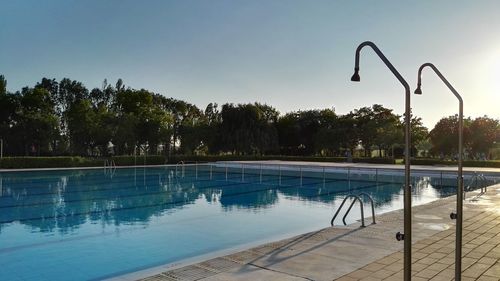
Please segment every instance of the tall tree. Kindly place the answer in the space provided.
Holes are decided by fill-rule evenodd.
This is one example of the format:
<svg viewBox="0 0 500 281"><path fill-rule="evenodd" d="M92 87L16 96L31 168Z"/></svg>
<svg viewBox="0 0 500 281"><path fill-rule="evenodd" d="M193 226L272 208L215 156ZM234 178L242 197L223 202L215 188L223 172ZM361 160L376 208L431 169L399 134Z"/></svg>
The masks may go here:
<svg viewBox="0 0 500 281"><path fill-rule="evenodd" d="M6 95L7 93L6 86L7 88L7 81L4 76L5 75L0 75L0 95Z"/></svg>
<svg viewBox="0 0 500 281"><path fill-rule="evenodd" d="M93 149L96 145L92 136L95 127L96 115L92 107L91 102L87 99L83 99L79 100L75 100L65 112L65 119L67 123L67 128L70 141L70 147L73 154L82 155L87 155L93 152Z"/></svg>
<svg viewBox="0 0 500 281"><path fill-rule="evenodd" d="M430 132L429 137L433 147L431 151L434 155L443 156L450 156L455 157L458 151L458 115L441 118L438 122ZM471 121L470 119L464 119L464 142L465 146L468 146L469 140L469 136L468 127Z"/></svg>
<svg viewBox="0 0 500 281"><path fill-rule="evenodd" d="M483 117L479 117L475 119L470 123L469 128L470 133L469 138L471 151L474 153L483 153L484 155L488 155L489 149L493 147L495 143L500 141L500 125L499 121L485 116Z"/></svg>
<svg viewBox="0 0 500 281"><path fill-rule="evenodd" d="M58 126L58 119L54 111L54 105L51 99L50 94L47 90L40 88L30 88L26 87L18 94L20 105L17 114L17 119L12 128L13 133L17 135L20 142L19 145L23 146L25 155L38 155L51 153L53 149L50 145L52 140L57 137L59 133Z"/></svg>

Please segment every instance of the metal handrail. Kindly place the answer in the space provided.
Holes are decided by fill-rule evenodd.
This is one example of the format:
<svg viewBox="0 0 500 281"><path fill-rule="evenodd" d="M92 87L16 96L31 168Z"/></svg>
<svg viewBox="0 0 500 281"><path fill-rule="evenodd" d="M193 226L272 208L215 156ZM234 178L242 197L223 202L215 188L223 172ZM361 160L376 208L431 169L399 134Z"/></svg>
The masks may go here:
<svg viewBox="0 0 500 281"><path fill-rule="evenodd" d="M335 225L334 224L334 222L340 211L347 200L347 199L352 198L354 198L353 202L349 208L347 212L348 213L352 207L355 201L358 200L360 203L361 217L362 223L362 227L365 227L364 218L364 214L363 203L359 196L353 195L355 194L351 194L346 196L337 210L333 217L331 221L331 226ZM345 220L342 221L344 221L344 225L346 225Z"/></svg>
<svg viewBox="0 0 500 281"><path fill-rule="evenodd" d="M368 193L362 192L363 193L359 193L358 196L364 196L368 198L371 204L372 216L372 224L376 224L375 215L374 201L373 199Z"/></svg>
<svg viewBox="0 0 500 281"><path fill-rule="evenodd" d="M364 208L362 200L357 196L356 196L358 201L360 202L361 213L362 223L362 227L365 227L364 218ZM347 224L345 220L347 216L351 210L356 201L357 200L353 200L350 205L342 219L344 225L348 225Z"/></svg>
<svg viewBox="0 0 500 281"><path fill-rule="evenodd" d="M107 175L109 174L112 179L116 170L116 165L113 159L107 160L107 158L104 162L104 174Z"/></svg>
<svg viewBox="0 0 500 281"><path fill-rule="evenodd" d="M487 181L486 177L482 174L481 173L480 177L482 181L481 192L483 193L487 192L488 181ZM483 190L484 188L484 192Z"/></svg>
<svg viewBox="0 0 500 281"><path fill-rule="evenodd" d="M104 162L104 169L108 168L112 169L110 168L115 168L116 170L116 165L113 159L107 160L107 158Z"/></svg>
<svg viewBox="0 0 500 281"><path fill-rule="evenodd" d="M466 190L467 191L471 191L478 188L481 188L481 192L483 192L483 188L485 188L487 184L487 180L484 174L480 174L474 173L474 176L470 178L469 182L464 190L464 194Z"/></svg>
<svg viewBox="0 0 500 281"><path fill-rule="evenodd" d="M177 171L179 164L183 166L184 166L185 162L184 164L184 161L180 160L182 161L177 162L175 168L175 173L177 176L177 172L179 171Z"/></svg>

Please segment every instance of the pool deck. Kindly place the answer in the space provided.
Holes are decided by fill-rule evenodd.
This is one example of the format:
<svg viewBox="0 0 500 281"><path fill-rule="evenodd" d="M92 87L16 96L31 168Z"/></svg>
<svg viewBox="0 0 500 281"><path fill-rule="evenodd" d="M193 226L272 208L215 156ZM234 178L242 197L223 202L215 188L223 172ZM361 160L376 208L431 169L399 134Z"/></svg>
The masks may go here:
<svg viewBox="0 0 500 281"><path fill-rule="evenodd" d="M403 280L403 243L395 240L395 233L403 230L403 210L398 210L377 216L377 223L370 225L371 219L366 220L367 227L361 228L359 223L345 227L337 226L324 229L256 247L240 252L206 260L200 263L189 264L156 274L144 272L139 272L115 278L113 280L203 280L207 281L228 280ZM477 192L468 193L464 203L463 260L463 280L500 280L500 183L488 188L487 192L479 197ZM452 280L454 275L454 246L455 234L454 221L449 218L449 214L455 209L455 195L427 204L413 207L413 263L412 270L413 280Z"/></svg>

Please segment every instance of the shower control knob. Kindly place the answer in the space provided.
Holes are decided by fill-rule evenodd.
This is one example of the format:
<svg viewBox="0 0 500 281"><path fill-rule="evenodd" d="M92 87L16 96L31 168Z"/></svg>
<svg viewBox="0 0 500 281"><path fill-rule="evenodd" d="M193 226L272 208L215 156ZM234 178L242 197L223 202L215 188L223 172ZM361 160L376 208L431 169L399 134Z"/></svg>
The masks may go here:
<svg viewBox="0 0 500 281"><path fill-rule="evenodd" d="M453 212L451 213L450 214L450 219L455 220L453 219L457 219L457 214Z"/></svg>
<svg viewBox="0 0 500 281"><path fill-rule="evenodd" d="M397 232L396 235L396 240L399 241L400 241L404 240L404 234L399 232Z"/></svg>

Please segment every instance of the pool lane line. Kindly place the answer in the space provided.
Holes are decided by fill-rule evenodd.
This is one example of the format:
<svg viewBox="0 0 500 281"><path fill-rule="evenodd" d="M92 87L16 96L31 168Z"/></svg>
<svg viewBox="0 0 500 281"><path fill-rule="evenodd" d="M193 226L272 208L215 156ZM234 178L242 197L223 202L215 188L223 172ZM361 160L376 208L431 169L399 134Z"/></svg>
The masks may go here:
<svg viewBox="0 0 500 281"><path fill-rule="evenodd" d="M106 176L101 173L98 175L94 174L86 175L78 174L67 176L59 176L59 177L41 181L43 180L33 182L33 180L29 178L23 179L19 181L15 181L10 178L5 178L4 185L12 189L24 189L26 185L44 183L44 186L37 187L32 187L33 189L40 188L44 188L47 186L45 184L57 184L61 182L61 177L67 177L67 182L74 183L80 183L84 182L93 181L93 184L97 185L113 183L129 182L132 179L137 179L141 180L145 177L149 179L154 179L156 180L160 177L164 181L168 181L168 176L171 175L170 171L165 171L162 173L155 173L149 172L145 174L141 172L137 174L117 174L112 178ZM172 179L179 178L177 177L172 177ZM71 188L71 185L66 186ZM201 175L204 172L200 172Z"/></svg>
<svg viewBox="0 0 500 281"><path fill-rule="evenodd" d="M105 183L103 184L109 185L111 184L115 187L107 188L103 188L80 190L74 190L74 188L69 190L64 190L64 194L78 193L78 194L91 192L110 191L126 190L131 189L147 188L149 186L142 184L145 181L141 181L141 184L142 185L126 185L129 187L125 187L117 186L120 182ZM170 184L175 184L198 183L214 181L214 179L210 180L211 179L197 179L193 180L186 180L182 182L174 182ZM57 193L57 190L52 192L42 192L23 195L23 197L34 197L48 195L53 195ZM145 183L152 183L156 184L156 188L160 188L161 186L157 184L157 179L153 179L149 178ZM131 183L130 179L122 182L125 183ZM234 179L238 179L242 177L234 177ZM5 198L9 198L7 197L0 197L0 199ZM84 187L84 185L80 185L78 186ZM153 188L154 185L149 187ZM233 179L232 177L228 179Z"/></svg>
<svg viewBox="0 0 500 281"><path fill-rule="evenodd" d="M236 184L247 183L257 183L255 182L248 182L219 180L210 180L187 181L183 183L184 184L194 184L192 183L199 184L215 182L219 182L219 183L215 185L201 186L197 186L196 189L202 190L212 188L221 188L228 186L232 186ZM152 187L148 190L154 191L136 194L129 194L133 196L153 194L171 194L179 192L187 191L192 189L192 187L182 187L181 183L181 188L173 190L163 190L157 191L162 187L160 186ZM62 193L66 194L82 194L105 191L134 190L139 190L138 186L128 186L130 187L113 188L95 189L91 190L71 191L66 191ZM54 204L53 200L52 202L39 202L27 204L17 205L8 205L0 206L0 208L16 207L45 204ZM52 193L36 194L22 196L24 200L24 198L30 198L42 196L47 196L47 200L52 200L55 193L51 192ZM268 180L264 180L260 183L271 183L278 180L276 179L270 179ZM108 197L104 198L90 198L87 200L98 199L103 199L110 198L108 194ZM125 195L114 198L124 198L128 197L128 195ZM220 182L224 182L228 182L231 184L225 184L221 185ZM70 201L78 202L74 200L66 200L63 202L72 202ZM291 180L296 178L292 178L290 179L283 179L283 181ZM8 199L12 199L12 197L2 197ZM149 188L140 188L147 190ZM234 178L239 180L239 177Z"/></svg>
<svg viewBox="0 0 500 281"><path fill-rule="evenodd" d="M107 232L102 232L93 234L89 234L80 236L61 239L50 241L41 242L29 244L20 245L11 247L4 248L0 248L0 254L2 254L33 247L42 246L53 244L63 243L91 238L102 236L116 235L116 231L109 231ZM308 198L319 197L335 194L339 194L355 190L361 190L365 189L379 186L378 184L363 186L353 189L349 189L331 192L318 194L313 196L300 196ZM145 229L152 226L148 225L147 226L137 227L133 227L125 229L121 229L120 233L126 232L130 232ZM175 221L173 222L169 222L163 223L159 225L155 225L155 227L159 227L167 224L176 223L180 221ZM191 218L191 220L203 219L203 215L202 217ZM289 186L292 187L296 187L300 188L300 186ZM391 183L382 184L382 185L387 185Z"/></svg>
<svg viewBox="0 0 500 281"><path fill-rule="evenodd" d="M114 179L127 177L136 175L139 176L144 177L144 173L141 169L140 173L124 174L123 171L114 174L113 178L110 177L109 174L103 174L102 171L98 173L93 173L85 174L77 173L66 175L55 175L50 178L43 177L45 178L36 177L38 178L27 177L23 177L19 178L15 177L3 177L4 181L7 180L13 181L9 184L23 184L35 182L40 183L52 183L59 182L62 178L66 178L76 180L98 180L102 182L110 181ZM146 172L146 176L156 176L161 175L168 174L168 171L163 171L163 173L154 173L150 171Z"/></svg>
<svg viewBox="0 0 500 281"><path fill-rule="evenodd" d="M80 199L76 200L65 200L64 203L73 203L89 201L100 200L116 200L124 198L130 198L134 197L155 195L162 194L172 194L185 191L191 189L190 187L186 188L181 188L177 190L145 192L137 194L121 195L123 196L113 197L108 196L102 197L95 197L83 200ZM12 208L37 206L46 205L53 205L55 202L35 202L28 204L21 204L0 206L0 209L5 208ZM219 185L211 186L197 187L198 190L201 190L213 188L221 188L234 186L234 184L229 184L225 185ZM89 191L73 192L78 194L98 191L96 190L87 190ZM119 190L132 189L136 186L128 188L113 189L101 189L104 190ZM290 176L284 176L288 178L284 181L291 180L297 180L298 178L294 177L290 178ZM386 182L379 182L379 184L396 184L398 183ZM263 181L264 183L271 182L275 181L276 179L269 180ZM320 184L321 182L316 183L311 183L306 185L315 184ZM342 179L337 179L334 181L342 181ZM235 184L240 185L241 181ZM352 181L357 182L357 179ZM53 196L53 193L48 194ZM207 181L213 181L212 179ZM69 191L64 193L70 193ZM51 197L46 199L52 199ZM137 190L137 188L134 189Z"/></svg>
<svg viewBox="0 0 500 281"><path fill-rule="evenodd" d="M93 201L102 200L117 200L127 198L139 197L155 195L169 195L182 192L188 191L193 188L191 187L177 189L176 190L164 191L166 190L158 191L146 192L135 194L123 195L116 197L111 197L110 195L101 197L96 197L84 199L64 200L64 203L73 203ZM214 188L215 189L219 189L223 192L225 187L231 187L238 186L244 184L255 184L255 182L234 182L230 184L196 187L197 190L202 190ZM0 206L0 209L26 207L40 206L47 205L53 205L56 203L52 202L35 202L28 204L24 204L8 205ZM275 178L271 180L267 180L257 184L267 183L271 183L277 180ZM302 184L302 186L306 185L320 184L324 181L321 182ZM340 179L330 180L329 182L346 181ZM284 179L284 181L293 180L297 180L297 178L292 178L288 179ZM275 188L278 189L281 187L286 187L286 185L282 185ZM305 189L314 190L317 188L302 188ZM53 199L51 198L47 198L48 200Z"/></svg>
<svg viewBox="0 0 500 281"><path fill-rule="evenodd" d="M153 192L146 192L134 194L123 195L115 197L112 197L109 195L101 197L94 197L85 199L65 200L64 203L73 203L90 201L99 200L117 200L125 198L140 197L144 196L157 195L169 195L183 192L188 191L192 189L192 187L185 187L180 189L172 190L159 190L161 191L154 190L150 190ZM197 191L202 191L208 189L219 189L224 192L224 188L229 187L239 186L243 184L256 184L255 182L231 182L228 184L219 184L206 186L196 187ZM6 205L0 206L0 209L5 208L10 208L27 207L48 205L52 205L56 204L52 201L48 202L33 202L28 204L24 204ZM257 184L267 184L273 183L276 179L270 179ZM283 181L291 180L295 180L295 178L291 179L284 179ZM320 184L320 182L316 183L307 183L310 184ZM46 199L54 199L50 197Z"/></svg>
<svg viewBox="0 0 500 281"><path fill-rule="evenodd" d="M388 185L392 184L394 183L378 183L380 184L375 184L352 188L342 191L348 193L352 191L362 190L366 189L371 188ZM317 195L303 196L300 197L312 198L317 197L321 197L334 194L340 193L341 192L333 191L335 192L331 192L321 193Z"/></svg>
<svg viewBox="0 0 500 281"><path fill-rule="evenodd" d="M147 171L144 174L143 169L139 169L139 173L127 174L122 170L114 174L113 178L109 177L101 171L97 173L91 173L87 174L75 173L66 175L52 176L51 178L43 177L23 177L19 178L13 177L3 177L6 182L12 188L17 185L22 185L29 184L34 182L39 183L57 183L64 177L74 180L96 180L96 183L115 181L116 178L120 179L138 176L142 177L158 176L164 177L175 173L174 169L152 172L154 171ZM189 169L183 174L187 175L192 174L193 176L197 173L193 170ZM210 174L210 170L199 170L197 174ZM228 173L241 175L241 171L233 169L233 171L228 171ZM213 170L211 174L221 174L225 175L225 171L219 171ZM246 175L252 174L250 171L246 171ZM179 178L182 176L177 176L175 177ZM259 175L259 173L253 173Z"/></svg>
<svg viewBox="0 0 500 281"><path fill-rule="evenodd" d="M263 191L285 189L295 187L301 185L293 185L289 186L285 185L280 185L282 186L266 189L262 189L250 190L242 192L237 192L223 195L227 197L229 196L246 194ZM128 196L123 196L119 198L145 197L143 196L149 196L159 194L165 194L161 192L156 193L152 193L144 194L140 195L136 194ZM113 212L111 211L133 208L142 206L132 206L128 207L124 207L105 210L95 211L100 213L107 212ZM92 201L99 200L112 200L108 198L100 198L102 199L94 198L90 198L92 199L76 200L69 203L75 203ZM25 207L47 205L52 205L55 203L36 203L29 205L22 205L18 207ZM166 204L176 204L179 202L186 202L186 200L181 201L166 202L151 204L151 206ZM23 219L18 218L16 219L12 219L0 221L0 223L4 223L8 222L28 220L33 218ZM249 184L248 182L244 183L239 182L228 185L232 187L244 185ZM54 215L53 216L43 217L39 217L42 219L46 218L50 218L63 217ZM316 183L309 183L304 185L317 185L322 183L318 182ZM14 209L16 208L11 206L7 207L7 206L3 208L9 208ZM339 180L335 180L330 182L340 181ZM310 188L309 188L304 189L315 190ZM118 198L112 198L116 201ZM201 192L202 188L197 191ZM81 213L87 213L86 211ZM196 198L191 199L195 200ZM34 219L39 218L35 217ZM73 216L74 214L70 215Z"/></svg>
<svg viewBox="0 0 500 281"><path fill-rule="evenodd" d="M99 198L100 197L94 197L83 200L64 200L64 203L73 202L78 202L95 200L112 199L126 198L130 197L146 195L167 194L174 194L180 192L184 192L193 189L191 185L188 187L181 187L176 189L168 190L163 190L160 186L153 188L147 189L141 188L141 191L145 190L149 190L152 192L146 192L134 194L124 195L116 197L110 197L115 194L108 194L108 196ZM105 191L110 192L110 191L127 190L131 189L140 191L139 190L136 185L124 188L117 188L93 190L83 190L80 192L62 192L65 194L69 193L74 194L82 194ZM52 201L50 202L35 202L28 204L6 205L0 205L0 208L22 207L40 205L52 205L55 203ZM233 186L237 184L241 184L241 182L236 182L230 181L229 184L222 185L220 184L196 187L196 189L202 190L206 189L215 188L221 188ZM30 196L25 196L22 198L32 198L36 196L34 195ZM49 195L55 195L55 193L46 193L48 194L43 194L44 196ZM54 196L52 196L45 199L52 200ZM37 194L36 197L40 196L40 194ZM246 183L252 183L250 182L243 182ZM187 185L190 182L186 182Z"/></svg>
<svg viewBox="0 0 500 281"><path fill-rule="evenodd" d="M82 194L94 192L109 191L116 191L123 190L138 189L142 187L148 187L143 185L131 185L127 187L119 186L115 186L118 182L108 183L115 187L80 190L70 189L64 191L64 194ZM196 183L200 183L214 181L226 181L223 179L188 179L181 182L180 181L173 184ZM30 198L48 195L53 196L57 191L51 192L41 192L30 194L21 195L24 198ZM289 176L282 176L285 180L294 179L298 179L297 177ZM151 182L157 184L156 179L149 178L146 182L149 183ZM3 197L0 197L0 200L7 199L11 199L12 196L7 196ZM360 180L354 180L354 179L350 181L359 182L363 182L365 181L370 182L374 181ZM228 178L231 179L240 179L240 176ZM254 178L258 176L256 175L254 176L248 176L246 177ZM329 178L335 180L348 180L346 179L339 179ZM311 179L320 179L313 177L308 177ZM273 175L268 176L263 177L276 177ZM130 182L130 180L123 182Z"/></svg>
<svg viewBox="0 0 500 281"><path fill-rule="evenodd" d="M133 189L137 190L141 188L147 187L147 185L137 185L125 187L121 186L118 186L119 182L113 181L115 182L105 183L103 184L115 186L113 187L82 190L76 190L73 188L67 188L63 193L68 195L75 194L82 194L95 192L108 191L112 191L129 190ZM52 192L42 192L22 195L18 195L19 197L28 198L48 196L52 196L46 199L50 199L58 191L56 190ZM214 181L220 180L215 178L209 179L188 179L181 181L176 180L173 184L196 183L200 183ZM156 177L152 178L151 177L145 182L150 183L154 183L151 188L159 188L159 185L154 186L157 182ZM356 182L374 182L371 180L355 179L351 179L351 181ZM298 179L298 177L291 176L285 175L286 176L281 176L287 179L284 180L294 179ZM0 203L3 199L8 200L12 198L12 196L5 196L0 198ZM443 185L438 188L452 188L455 186L449 185ZM310 177L303 177L303 179L320 179L322 178ZM399 182L379 181L377 182L382 183L397 183ZM228 179L240 179L240 175ZM339 179L329 178L330 181L331 179L338 180L343 180L348 181L348 179ZM278 175L270 175L264 177L274 177ZM248 175L247 177L257 177L257 175L253 176ZM125 180L122 182L130 182L130 180ZM225 181L223 178L219 181ZM78 184L79 187L84 185ZM13 204L8 206L14 206Z"/></svg>
<svg viewBox="0 0 500 281"><path fill-rule="evenodd" d="M63 192L66 194L78 193L78 194L91 192L112 190L115 191L120 190L137 189L137 187L142 187L139 185L135 185L128 187L121 187L101 188L89 190L74 190L74 188L67 188L70 189ZM30 194L23 195L23 197L34 197L46 195L54 195L56 191L51 192L42 192ZM213 181L218 179L197 179L193 181L193 179L188 179L181 182L179 181L175 183L189 183L196 182L194 183L209 181ZM359 179L351 179L351 181L360 182L374 182L370 180ZM152 182L156 183L156 178L149 178L146 182ZM115 182L105 183L103 184L109 184L116 185L120 182L113 181ZM322 178L310 177L302 177L309 179L320 179ZM283 176L281 177L292 178L299 178L292 176ZM240 175L230 178L239 179ZM270 177L274 177L279 175L267 175ZM130 182L130 180L124 180L123 182ZM348 181L348 179L338 179L339 180L343 180ZM5 198L10 198L8 197L0 197L0 199ZM329 180L332 179L338 180L333 178L329 178ZM382 182L388 182L386 181L379 181ZM82 186L79 183L78 186ZM252 177L259 176L256 175Z"/></svg>
<svg viewBox="0 0 500 281"><path fill-rule="evenodd" d="M143 185L142 179L140 185L126 185L127 187L123 187L116 182L111 183L107 184L100 184L103 185L112 185L112 187L104 188L88 189L88 188L84 190L80 189L76 190L74 188L69 190L65 190L62 192L66 194L79 193L95 192L104 191L112 191L125 190L133 188L137 189L141 188L142 189L146 189L149 187L153 188L155 186L156 189L162 187L158 183L157 179L148 179L145 183L153 183L153 185ZM57 190L52 192L43 192L27 194L23 195L23 197L33 197L47 195L53 195L57 193ZM202 179L197 180L187 180L183 182L177 182L169 183L172 185L178 184L195 183L199 183L212 181L213 180ZM123 181L123 183L129 183L132 181L128 180L127 181ZM79 183L78 187L85 187L85 185L80 185Z"/></svg>
<svg viewBox="0 0 500 281"><path fill-rule="evenodd" d="M112 183L127 182L132 177L136 178L136 175L122 174L115 174L114 179L108 178L104 174L103 176L100 171L98 176L96 173L88 175L77 174L64 176L59 176L59 179L52 178L45 180L37 180L36 183L37 184L41 182L48 183L52 183L56 184L60 182L60 177L67 177L70 181L75 182L81 182L91 180L97 180L94 184L98 185L102 183ZM26 184L35 184L32 182L27 182L28 179L33 180L32 178L27 178L20 182L19 181L11 182L5 182L9 188L14 189L24 189ZM168 177L165 175L169 175L175 170L167 170L162 173L152 172L150 171L146 173L146 177L156 177L158 176L164 179L164 182ZM241 174L239 170L233 171L229 171L230 175L231 174L239 175L235 178L238 178ZM323 177L319 177L303 175L302 178L321 179ZM226 173L223 171L212 171L212 174L220 174L224 175ZM189 177L191 173L194 178L195 172L190 170L185 172ZM247 170L246 175L260 175L260 173L253 173ZM209 175L211 171L198 171L198 174L208 173L206 174ZM282 174L282 177L298 177L295 175L290 175ZM268 174L267 176L278 176L278 174ZM145 173L141 173L137 176L144 177ZM37 188L44 188L45 186L41 187L34 187ZM336 175L339 173L334 173L331 175ZM179 178L178 176L173 178ZM11 178L5 178L8 180ZM266 174L261 175L266 176Z"/></svg>
<svg viewBox="0 0 500 281"><path fill-rule="evenodd" d="M186 203L186 199L181 201L177 201L158 203L145 205L116 208L94 211L73 213L59 216L55 215L40 217L36 217L17 219L4 220L0 221L0 223L8 223L28 221L46 220L53 219L63 218L68 219L74 217L92 214L97 214L95 215L106 213L117 212L127 210L156 207L159 206L166 206L173 205L181 203ZM243 195L256 192L266 191L280 189L284 189L300 187L300 185L293 185L289 186L281 186L277 188L269 188L256 190L248 192L244 192L227 194L223 196L229 197ZM340 180L335 180L333 181L326 181L329 182L334 182ZM251 184L245 182L239 184ZM255 185L256 183L250 183ZM317 182L313 184L318 184Z"/></svg>

